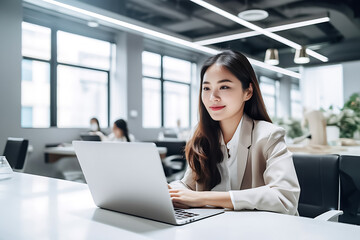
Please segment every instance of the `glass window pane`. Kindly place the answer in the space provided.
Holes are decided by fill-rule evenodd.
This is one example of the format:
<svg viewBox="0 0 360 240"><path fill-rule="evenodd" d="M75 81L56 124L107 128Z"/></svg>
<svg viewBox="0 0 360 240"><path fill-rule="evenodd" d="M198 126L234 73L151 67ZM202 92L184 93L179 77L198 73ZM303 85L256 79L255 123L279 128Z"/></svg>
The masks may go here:
<svg viewBox="0 0 360 240"><path fill-rule="evenodd" d="M164 58L163 56L164 79L169 80L173 80L182 82L186 83L190 83L191 81L191 62L183 60L165 56Z"/></svg>
<svg viewBox="0 0 360 240"><path fill-rule="evenodd" d="M260 83L261 94L262 93L264 95L271 95L275 96L275 86L274 84Z"/></svg>
<svg viewBox="0 0 360 240"><path fill-rule="evenodd" d="M178 127L177 122L179 119L181 128L189 128L189 87L188 85L169 82L164 82L164 126L167 128L174 128Z"/></svg>
<svg viewBox="0 0 360 240"><path fill-rule="evenodd" d="M31 128L33 125L33 108L29 106L25 107L21 107L21 126L25 128Z"/></svg>
<svg viewBox="0 0 360 240"><path fill-rule="evenodd" d="M275 117L276 116L275 113L275 98L271 96L263 95L263 97L266 107L268 113L271 117Z"/></svg>
<svg viewBox="0 0 360 240"><path fill-rule="evenodd" d="M50 67L49 63L24 59L22 62L22 70L21 95L21 104L22 108L21 113L21 126L24 127L45 128L50 126Z"/></svg>
<svg viewBox="0 0 360 240"><path fill-rule="evenodd" d="M155 79L143 78L142 83L143 95L142 99L143 103L143 127L146 128L157 128L161 127L161 84L160 80Z"/></svg>
<svg viewBox="0 0 360 240"><path fill-rule="evenodd" d="M59 65L57 69L58 76L57 83L57 123L58 127L81 127L88 128L90 118L96 116L99 120L100 123L108 123L108 75L106 72L91 70Z"/></svg>
<svg viewBox="0 0 360 240"><path fill-rule="evenodd" d="M294 101L301 102L301 94L299 90L291 89L291 101Z"/></svg>
<svg viewBox="0 0 360 240"><path fill-rule="evenodd" d="M51 53L50 48L51 50L51 30L48 28L32 24L26 22L22 22L22 55L24 56L42 59L45 60L50 60Z"/></svg>
<svg viewBox="0 0 360 240"><path fill-rule="evenodd" d="M302 115L303 111L302 106L300 103L295 102L291 102L291 117L295 119L302 119Z"/></svg>
<svg viewBox="0 0 360 240"><path fill-rule="evenodd" d="M161 76L161 56L158 54L153 53L144 51L142 54L142 72L143 76L153 77L156 78L160 78Z"/></svg>
<svg viewBox="0 0 360 240"><path fill-rule="evenodd" d="M57 32L58 55L57 59L59 62L78 65L108 70L110 69L110 62L111 44L108 42L86 37L61 31Z"/></svg>

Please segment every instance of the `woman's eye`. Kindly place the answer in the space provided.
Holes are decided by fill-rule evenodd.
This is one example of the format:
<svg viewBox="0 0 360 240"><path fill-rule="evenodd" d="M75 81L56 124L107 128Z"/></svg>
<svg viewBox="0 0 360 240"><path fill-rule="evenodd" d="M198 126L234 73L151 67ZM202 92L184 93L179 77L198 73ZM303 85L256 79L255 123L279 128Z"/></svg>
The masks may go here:
<svg viewBox="0 0 360 240"><path fill-rule="evenodd" d="M221 86L220 89L229 89L231 87L225 86Z"/></svg>
<svg viewBox="0 0 360 240"><path fill-rule="evenodd" d="M207 87L203 87L203 91L208 91L210 89Z"/></svg>

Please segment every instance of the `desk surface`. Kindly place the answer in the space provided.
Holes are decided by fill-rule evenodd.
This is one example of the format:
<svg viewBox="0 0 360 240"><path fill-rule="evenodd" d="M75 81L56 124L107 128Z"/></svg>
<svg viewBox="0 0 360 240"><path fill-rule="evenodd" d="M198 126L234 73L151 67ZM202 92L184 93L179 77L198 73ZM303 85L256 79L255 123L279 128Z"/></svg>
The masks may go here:
<svg viewBox="0 0 360 240"><path fill-rule="evenodd" d="M50 147L44 149L44 153L52 154L69 155L75 155L75 151L73 146L71 144L70 146L66 146ZM167 148L165 147L157 147L159 154L166 154L167 152Z"/></svg>
<svg viewBox="0 0 360 240"><path fill-rule="evenodd" d="M341 223L336 223L266 212L237 212L229 211L222 214L182 226L174 226L137 217L100 209L94 205L87 185L79 183L20 173L14 173L13 178L0 181L0 239L24 239L29 240L34 239L75 239L79 240L86 239L161 239L167 240L176 239L264 239L345 239L359 239L360 233L360 227Z"/></svg>
<svg viewBox="0 0 360 240"><path fill-rule="evenodd" d="M334 154L345 155L360 156L360 146L331 146L313 145L309 145L305 146L301 145L288 145L288 149L295 154Z"/></svg>

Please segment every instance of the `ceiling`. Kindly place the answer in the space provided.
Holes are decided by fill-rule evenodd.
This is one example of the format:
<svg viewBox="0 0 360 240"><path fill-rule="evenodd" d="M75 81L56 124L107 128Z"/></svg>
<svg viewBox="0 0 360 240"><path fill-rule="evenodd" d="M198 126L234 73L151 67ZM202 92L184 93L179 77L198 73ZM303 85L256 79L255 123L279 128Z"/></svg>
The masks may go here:
<svg viewBox="0 0 360 240"><path fill-rule="evenodd" d="M330 16L330 21L309 26L276 32L279 35L299 44L307 47L325 56L329 59L328 63L335 63L360 59L360 0L355 0L275 0L207 0L207 1L234 15L242 11L252 9L264 9L270 14L265 20L251 22L261 27L265 28L326 16ZM81 0L81 1L122 15L184 37L193 41L197 41L214 37L249 31L251 30L224 17L210 11L188 0ZM280 61L279 66L286 68L297 66L293 61L295 50L264 35L259 35L220 43L216 43L210 46L222 49L229 48L240 51L255 59L263 61L266 49L271 48L278 48ZM310 56L310 61L307 65L316 65L324 63L317 59Z"/></svg>

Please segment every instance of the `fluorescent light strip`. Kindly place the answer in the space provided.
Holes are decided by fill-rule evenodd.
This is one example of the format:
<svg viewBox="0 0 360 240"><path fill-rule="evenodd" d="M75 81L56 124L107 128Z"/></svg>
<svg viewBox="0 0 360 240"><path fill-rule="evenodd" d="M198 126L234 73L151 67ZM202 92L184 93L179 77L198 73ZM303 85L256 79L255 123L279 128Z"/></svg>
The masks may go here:
<svg viewBox="0 0 360 240"><path fill-rule="evenodd" d="M247 32L246 32L235 34L228 35L219 37L206 39L193 42L202 45L208 45L217 43L224 42L251 37L260 35L262 34L256 31L249 31ZM321 23L330 21L330 17L322 17L320 18L313 19L311 20L307 20L299 22L281 25L282 26L278 26L267 28L264 29L270 32L275 32L292 29Z"/></svg>
<svg viewBox="0 0 360 240"><path fill-rule="evenodd" d="M239 24L258 32L284 44L296 49L301 49L301 45L287 39L260 27L256 25L246 21L217 7L206 2L202 0L189 0L203 7L235 22L239 23ZM313 51L307 51L307 53L313 57L318 59L324 62L328 62L328 58Z"/></svg>
<svg viewBox="0 0 360 240"><path fill-rule="evenodd" d="M149 29L133 24L122 21L109 17L89 11L79 8L66 4L52 0L42 0L45 2L64 8L80 13L85 15L117 25L126 28L131 29L135 31L150 35L155 37L169 41L182 45L195 49L196 49L209 54L216 54L220 51L210 48L206 47L175 37L162 33Z"/></svg>
<svg viewBox="0 0 360 240"><path fill-rule="evenodd" d="M280 73L296 78L300 79L301 75L302 74L292 71L286 69L271 65L264 63L264 62L253 59L247 57L250 63L259 67L263 68Z"/></svg>
<svg viewBox="0 0 360 240"><path fill-rule="evenodd" d="M201 51L208 54L215 55L221 52L221 51L214 49L202 46L198 44L175 37L149 29L133 24L122 21L109 17L89 11L76 7L56 1L52 0L41 0L43 1L56 6L89 16L94 18L100 20L120 26L129 29L142 33L147 34L154 37L172 42L181 45L189 47L193 49ZM300 74L289 70L263 63L263 62L249 58L248 59L251 63L259 67L284 74L296 78L300 78Z"/></svg>

